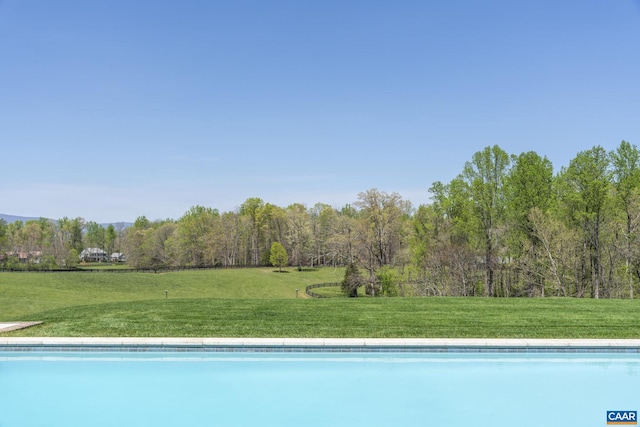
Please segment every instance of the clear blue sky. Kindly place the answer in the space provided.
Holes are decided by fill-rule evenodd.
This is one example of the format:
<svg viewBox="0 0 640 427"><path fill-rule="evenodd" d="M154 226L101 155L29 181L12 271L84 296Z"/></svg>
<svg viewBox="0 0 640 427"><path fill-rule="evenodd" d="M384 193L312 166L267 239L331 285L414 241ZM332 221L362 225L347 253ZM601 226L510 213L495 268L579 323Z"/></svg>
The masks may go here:
<svg viewBox="0 0 640 427"><path fill-rule="evenodd" d="M252 196L283 207L298 201L310 207L320 201L337 207L356 201L358 193L371 188L399 193L415 205L429 202L428 188L436 180L447 182L455 177L475 152L495 143L512 155L531 150L548 157L558 171L580 152L598 145L612 151L623 139L640 146L640 0L439 1L259 0L208 1L60 0L0 0L0 213L54 218L79 216L99 222L131 221L141 214L151 219L178 218L191 206L198 204L230 212Z"/></svg>

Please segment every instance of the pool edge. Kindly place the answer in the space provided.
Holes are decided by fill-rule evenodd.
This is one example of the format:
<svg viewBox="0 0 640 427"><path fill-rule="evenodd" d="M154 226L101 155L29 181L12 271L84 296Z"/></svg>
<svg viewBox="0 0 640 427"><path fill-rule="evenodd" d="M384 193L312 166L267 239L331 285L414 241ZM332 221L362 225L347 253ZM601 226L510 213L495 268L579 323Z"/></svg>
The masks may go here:
<svg viewBox="0 0 640 427"><path fill-rule="evenodd" d="M81 338L59 337L0 337L0 351L200 351L257 352L414 352L613 352L640 353L640 339L455 339L437 338L428 339L348 338L181 338L87 337Z"/></svg>

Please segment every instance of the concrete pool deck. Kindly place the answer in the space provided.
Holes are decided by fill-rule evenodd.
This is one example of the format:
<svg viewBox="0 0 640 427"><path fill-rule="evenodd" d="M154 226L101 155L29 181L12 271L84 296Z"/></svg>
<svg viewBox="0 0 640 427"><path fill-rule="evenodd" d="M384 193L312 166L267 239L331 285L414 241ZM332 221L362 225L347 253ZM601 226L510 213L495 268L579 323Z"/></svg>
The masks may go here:
<svg viewBox="0 0 640 427"><path fill-rule="evenodd" d="M26 328L32 326L38 325L44 323L42 322L0 322L0 333L5 332Z"/></svg>
<svg viewBox="0 0 640 427"><path fill-rule="evenodd" d="M81 337L76 338L62 337L0 337L0 351L9 349L42 350L53 348L60 350L69 350L98 349L102 351L280 351L329 351L333 352L350 351L406 351L461 352L467 351L532 352L625 352L640 353L640 339L458 339L436 338L395 339L381 338L189 338Z"/></svg>

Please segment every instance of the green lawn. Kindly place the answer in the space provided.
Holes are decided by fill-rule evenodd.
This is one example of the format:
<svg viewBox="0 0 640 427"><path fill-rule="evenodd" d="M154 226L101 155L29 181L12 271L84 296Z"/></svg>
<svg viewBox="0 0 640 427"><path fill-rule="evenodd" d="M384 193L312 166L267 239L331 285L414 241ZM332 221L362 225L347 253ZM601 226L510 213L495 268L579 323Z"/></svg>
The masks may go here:
<svg viewBox="0 0 640 427"><path fill-rule="evenodd" d="M170 300L181 299L202 299L221 298L243 299L247 298L268 299L296 299L296 288L300 297L305 297L305 287L311 284L339 281L344 273L342 269L325 268L299 271L295 269L286 269L281 273L272 268L262 269L237 269L191 270L161 273L109 272L93 272L71 273L67 272L45 273L41 272L21 273L0 272L0 321L14 320L54 309L117 302L150 301L165 301L166 291Z"/></svg>
<svg viewBox="0 0 640 427"><path fill-rule="evenodd" d="M304 297L304 288L309 284L340 281L343 271L338 269L321 269L313 271L278 273L271 269L183 271L163 274L139 273L0 273L0 321L34 320L45 321L43 325L3 334L3 336L73 336L202 337L405 337L596 338L640 338L640 300L540 299L438 298L346 298L312 299ZM299 289L300 299L295 297L295 289ZM165 300L165 290L169 290L169 299Z"/></svg>

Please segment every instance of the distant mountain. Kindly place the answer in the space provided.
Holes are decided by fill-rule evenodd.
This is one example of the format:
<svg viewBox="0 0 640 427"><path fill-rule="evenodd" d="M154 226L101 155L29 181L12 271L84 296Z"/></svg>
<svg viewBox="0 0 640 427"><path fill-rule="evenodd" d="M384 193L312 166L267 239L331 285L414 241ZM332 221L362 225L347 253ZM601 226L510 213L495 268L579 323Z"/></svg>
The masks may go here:
<svg viewBox="0 0 640 427"><path fill-rule="evenodd" d="M23 223L29 221L34 220L38 220L42 217L26 217L22 216L10 215L0 213L0 219L4 220L8 223L12 223L18 221L22 221ZM130 222L114 222L110 223L105 223L99 224L105 228L112 224L113 224L116 229L120 228L121 229L126 229L134 224Z"/></svg>
<svg viewBox="0 0 640 427"><path fill-rule="evenodd" d="M125 229L130 227L134 224L130 222L114 222L112 223L103 223L99 224L104 228L106 228L110 225L114 226L116 230L121 229Z"/></svg>
<svg viewBox="0 0 640 427"><path fill-rule="evenodd" d="M41 219L38 217L27 217L11 215L3 214L0 213L0 219L4 220L8 223L12 223L18 221L26 222L27 221Z"/></svg>

